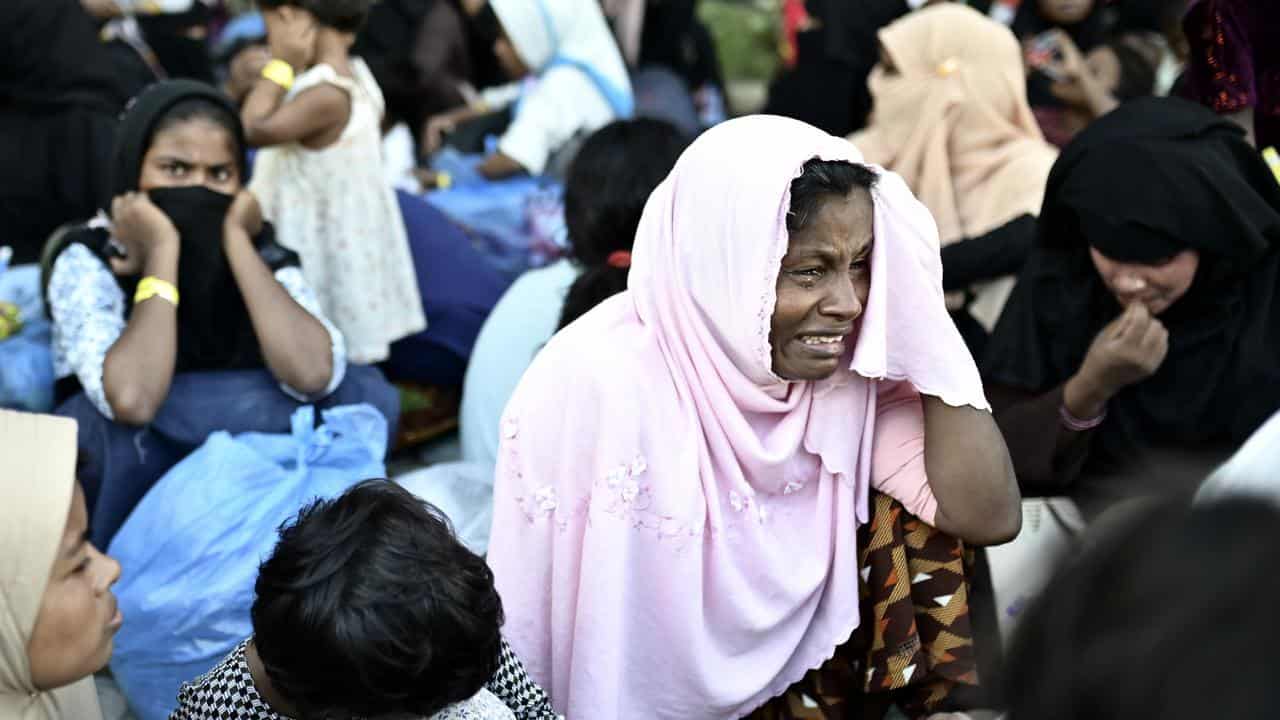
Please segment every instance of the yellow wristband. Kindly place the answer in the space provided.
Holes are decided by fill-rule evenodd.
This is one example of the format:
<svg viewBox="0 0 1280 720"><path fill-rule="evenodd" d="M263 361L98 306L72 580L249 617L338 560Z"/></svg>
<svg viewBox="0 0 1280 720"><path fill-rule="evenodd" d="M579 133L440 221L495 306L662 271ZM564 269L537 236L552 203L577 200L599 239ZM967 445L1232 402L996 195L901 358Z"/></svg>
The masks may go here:
<svg viewBox="0 0 1280 720"><path fill-rule="evenodd" d="M1280 156L1275 147L1266 147L1262 153L1263 157L1272 171L1277 180L1280 181Z"/></svg>
<svg viewBox="0 0 1280 720"><path fill-rule="evenodd" d="M138 304L153 297L158 297L167 301L175 307L179 306L179 294L177 288L171 283L152 276L146 276L138 284L134 298L134 305Z"/></svg>
<svg viewBox="0 0 1280 720"><path fill-rule="evenodd" d="M261 72L261 76L280 86L287 91L292 87L295 79L295 73L293 67L286 61L279 59L271 59L263 68Z"/></svg>

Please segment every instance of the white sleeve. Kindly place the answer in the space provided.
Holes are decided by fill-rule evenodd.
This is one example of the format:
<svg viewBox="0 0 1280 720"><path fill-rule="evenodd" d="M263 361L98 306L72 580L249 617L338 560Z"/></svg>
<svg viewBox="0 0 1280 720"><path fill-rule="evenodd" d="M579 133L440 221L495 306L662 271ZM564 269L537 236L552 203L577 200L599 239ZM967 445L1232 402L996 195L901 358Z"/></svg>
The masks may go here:
<svg viewBox="0 0 1280 720"><path fill-rule="evenodd" d="M479 94L481 100L489 110L500 110L516 102L521 92L522 83L517 82L483 89Z"/></svg>
<svg viewBox="0 0 1280 720"><path fill-rule="evenodd" d="M329 335L331 342L332 374L329 382L321 397L331 395L341 383L345 376L347 357L344 336L325 316L321 310L316 294L306 281L300 268L291 265L275 271L274 277L296 302L322 324ZM289 395L301 401L316 399L282 383L281 388Z"/></svg>
<svg viewBox="0 0 1280 720"><path fill-rule="evenodd" d="M519 106L510 126L500 139L498 146L499 151L517 162L532 175L541 174L545 169L549 158L579 132L598 129L613 119L613 112L605 99L586 75L579 70L568 67L557 67L549 70L525 96Z"/></svg>
<svg viewBox="0 0 1280 720"><path fill-rule="evenodd" d="M87 397L105 418L114 419L114 414L106 398L103 377L106 356L126 328L126 299L111 271L84 244L72 243L59 255L53 266L48 287L48 304L53 327L52 335L55 375L59 378L75 375Z"/></svg>

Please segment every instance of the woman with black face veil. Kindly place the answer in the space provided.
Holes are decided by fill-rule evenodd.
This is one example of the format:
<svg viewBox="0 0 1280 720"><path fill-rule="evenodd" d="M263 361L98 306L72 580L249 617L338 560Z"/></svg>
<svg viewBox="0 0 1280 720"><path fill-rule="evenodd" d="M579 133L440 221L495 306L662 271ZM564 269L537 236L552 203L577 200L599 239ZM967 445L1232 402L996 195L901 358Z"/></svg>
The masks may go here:
<svg viewBox="0 0 1280 720"><path fill-rule="evenodd" d="M1095 123L1066 148L1049 176L1037 243L989 344L982 370L1025 493L1070 494L1083 502L1087 514L1128 496L1191 491L1210 469L1225 459L1280 406L1280 186L1239 128L1204 108L1177 99L1149 98L1130 102Z"/></svg>
<svg viewBox="0 0 1280 720"><path fill-rule="evenodd" d="M255 198L241 187L244 174L243 133L232 105L209 86L179 79L153 85L136 98L121 122L113 165L115 173L109 210L85 224L66 227L51 237L42 260L47 303L52 320L59 414L77 418L85 464L83 476L95 543L103 548L152 484L215 430L287 432L292 412L303 402L372 402L393 422L399 409L394 392L375 369L347 367L344 337L320 314L314 293L304 281L296 254L275 243L271 226L263 223Z"/></svg>

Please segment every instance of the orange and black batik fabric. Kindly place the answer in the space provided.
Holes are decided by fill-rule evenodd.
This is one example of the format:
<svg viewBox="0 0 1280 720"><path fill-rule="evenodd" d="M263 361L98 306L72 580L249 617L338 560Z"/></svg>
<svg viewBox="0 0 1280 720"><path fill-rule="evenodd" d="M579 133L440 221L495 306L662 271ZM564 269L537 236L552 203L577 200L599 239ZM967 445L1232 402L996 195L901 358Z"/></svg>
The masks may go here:
<svg viewBox="0 0 1280 720"><path fill-rule="evenodd" d="M862 590L862 623L849 642L837 649L833 658L748 717L752 720L880 720L895 703L910 718L967 707L978 681L969 612L969 586L965 576L966 552L962 543L910 515L900 503L885 495L873 494L871 520L862 528L860 573Z"/></svg>

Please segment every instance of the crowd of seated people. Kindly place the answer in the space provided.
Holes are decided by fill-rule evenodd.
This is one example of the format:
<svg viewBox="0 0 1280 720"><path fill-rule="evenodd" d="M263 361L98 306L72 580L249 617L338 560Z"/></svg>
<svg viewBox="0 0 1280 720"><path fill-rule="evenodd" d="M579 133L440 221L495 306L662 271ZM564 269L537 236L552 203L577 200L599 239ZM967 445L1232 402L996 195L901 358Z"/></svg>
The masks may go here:
<svg viewBox="0 0 1280 720"><path fill-rule="evenodd" d="M0 97L0 278L0 390L18 382L9 335L45 322L50 405L0 413L0 717L21 720L101 720L118 632L129 627L111 588L140 568L112 545L164 481L219 437L297 433L301 409L368 405L386 422L389 478L351 475L343 492L298 503L260 558L235 637L209 627L217 654L165 701L171 720L417 718L438 720L931 718L1270 717L1276 708L1261 656L1271 633L1264 561L1276 551L1274 466L1280 399L1280 171L1271 9L1233 0L875 0L859 11L825 0L783 2L782 60L761 113L723 118L726 79L696 2L655 0L6 0L1 17ZM1043 555L1050 580L1001 639L983 547L1034 542L1026 507L1040 497L1074 503L1085 519L1066 552ZM426 403L432 436L456 427L460 462L420 462L412 446ZM252 519L211 514L209 535L243 533ZM21 278L40 306L25 317L6 295Z"/></svg>

